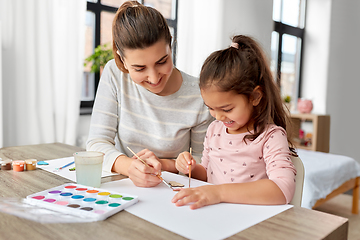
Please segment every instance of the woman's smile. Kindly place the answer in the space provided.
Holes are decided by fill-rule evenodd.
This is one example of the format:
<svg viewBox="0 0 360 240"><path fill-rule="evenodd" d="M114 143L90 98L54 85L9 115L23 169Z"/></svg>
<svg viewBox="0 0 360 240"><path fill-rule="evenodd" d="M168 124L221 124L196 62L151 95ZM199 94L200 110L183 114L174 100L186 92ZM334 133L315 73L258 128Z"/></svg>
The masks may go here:
<svg viewBox="0 0 360 240"><path fill-rule="evenodd" d="M162 83L162 79L161 77L157 83L153 83L149 81L144 81L147 83L152 87L157 87Z"/></svg>

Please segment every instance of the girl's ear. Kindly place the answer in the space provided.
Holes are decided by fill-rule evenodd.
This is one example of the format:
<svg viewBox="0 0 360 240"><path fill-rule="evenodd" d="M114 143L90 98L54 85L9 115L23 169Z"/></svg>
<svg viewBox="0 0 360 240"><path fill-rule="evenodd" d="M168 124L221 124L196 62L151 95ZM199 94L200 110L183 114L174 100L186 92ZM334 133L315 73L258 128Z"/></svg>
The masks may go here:
<svg viewBox="0 0 360 240"><path fill-rule="evenodd" d="M252 104L253 106L257 106L260 102L262 98L263 94L261 90L260 86L259 86L255 87L255 88L252 93Z"/></svg>

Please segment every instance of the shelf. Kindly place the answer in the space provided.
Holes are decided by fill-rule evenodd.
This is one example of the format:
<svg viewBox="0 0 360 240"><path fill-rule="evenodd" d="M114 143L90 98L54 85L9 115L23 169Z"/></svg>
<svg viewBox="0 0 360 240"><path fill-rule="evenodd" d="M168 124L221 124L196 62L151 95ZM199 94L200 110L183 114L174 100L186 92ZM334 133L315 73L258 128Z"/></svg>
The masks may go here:
<svg viewBox="0 0 360 240"><path fill-rule="evenodd" d="M330 128L330 115L307 114L295 113L291 113L292 125L292 129L291 136L293 137L292 141L297 148L305 149L314 151L329 152ZM299 139L299 129L303 127L301 127L303 121L312 122L313 128L311 146L306 146L302 145L294 139Z"/></svg>
<svg viewBox="0 0 360 240"><path fill-rule="evenodd" d="M296 148L301 149L315 151L312 146L308 146L300 145L296 143L294 144Z"/></svg>

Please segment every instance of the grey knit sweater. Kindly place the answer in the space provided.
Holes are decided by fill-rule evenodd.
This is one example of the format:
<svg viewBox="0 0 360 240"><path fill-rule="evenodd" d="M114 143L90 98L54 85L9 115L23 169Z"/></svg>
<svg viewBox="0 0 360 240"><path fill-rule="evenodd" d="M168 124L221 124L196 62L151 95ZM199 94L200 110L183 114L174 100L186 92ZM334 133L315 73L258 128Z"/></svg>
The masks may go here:
<svg viewBox="0 0 360 240"><path fill-rule="evenodd" d="M111 171L113 163L118 156L124 154L131 157L132 153L127 149L128 145L135 153L146 148L154 152L157 157L162 158L175 159L182 151L188 151L191 146L194 158L199 162L203 149L203 142L208 125L213 120L201 97L198 85L198 79L182 72L183 83L180 89L175 93L168 96L159 96L134 83L128 74L121 72L117 67L113 59L106 64L101 77L92 114L89 135L86 147L87 151L99 151L105 153L103 169L107 171Z"/></svg>

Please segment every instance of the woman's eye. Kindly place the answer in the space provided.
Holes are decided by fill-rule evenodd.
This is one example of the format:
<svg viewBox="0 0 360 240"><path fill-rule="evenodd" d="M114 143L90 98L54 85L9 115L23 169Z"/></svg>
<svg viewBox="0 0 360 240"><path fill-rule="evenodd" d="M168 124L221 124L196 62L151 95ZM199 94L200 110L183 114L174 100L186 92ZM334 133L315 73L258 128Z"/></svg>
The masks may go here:
<svg viewBox="0 0 360 240"><path fill-rule="evenodd" d="M167 61L167 59L164 60L160 62L157 63L159 64L165 64Z"/></svg>

